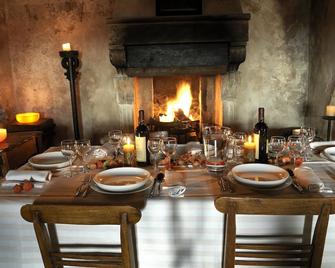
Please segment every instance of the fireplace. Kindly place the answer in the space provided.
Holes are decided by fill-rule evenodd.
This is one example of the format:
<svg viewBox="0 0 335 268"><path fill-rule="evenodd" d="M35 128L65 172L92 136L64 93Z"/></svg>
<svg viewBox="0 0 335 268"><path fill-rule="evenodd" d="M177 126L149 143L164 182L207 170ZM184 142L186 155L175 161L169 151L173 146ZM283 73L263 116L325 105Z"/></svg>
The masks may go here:
<svg viewBox="0 0 335 268"><path fill-rule="evenodd" d="M140 109L145 110L145 119L149 124L152 131L167 130L170 135L177 136L179 144L199 139L201 126L204 123L223 125L224 114L224 102L222 80L222 74L232 73L238 70L239 65L245 60L248 37L248 22L251 15L243 13L239 1L204 0L190 1L157 0L151 2L155 4L156 14L150 17L131 17L108 20L111 36L109 49L111 62L116 68L119 73L134 77L134 128L138 123L137 114Z"/></svg>
<svg viewBox="0 0 335 268"><path fill-rule="evenodd" d="M168 131L170 135L178 137L178 143L185 143L191 141L199 141L201 134L200 132L202 123L207 123L223 125L223 110L221 86L221 75L215 76L182 76L160 77L142 78L144 77L136 77L134 85L134 127L138 125L137 116L137 111L141 109L145 109L145 119L149 124L151 131ZM177 101L178 97L181 103Z"/></svg>

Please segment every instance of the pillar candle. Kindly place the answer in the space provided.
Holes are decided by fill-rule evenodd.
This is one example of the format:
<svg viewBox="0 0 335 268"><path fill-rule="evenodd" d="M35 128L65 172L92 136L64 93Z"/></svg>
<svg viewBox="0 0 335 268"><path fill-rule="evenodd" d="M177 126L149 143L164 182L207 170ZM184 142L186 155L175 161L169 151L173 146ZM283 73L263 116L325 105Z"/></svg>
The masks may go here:
<svg viewBox="0 0 335 268"><path fill-rule="evenodd" d="M63 46L62 47L63 51L71 51L71 44L69 43L65 43L61 45Z"/></svg>
<svg viewBox="0 0 335 268"><path fill-rule="evenodd" d="M256 144L252 141L252 137L250 134L248 137L248 141L244 143L244 161L247 162L254 162L255 160L255 152Z"/></svg>
<svg viewBox="0 0 335 268"><path fill-rule="evenodd" d="M335 116L335 106L330 105L326 107L326 115L329 116Z"/></svg>

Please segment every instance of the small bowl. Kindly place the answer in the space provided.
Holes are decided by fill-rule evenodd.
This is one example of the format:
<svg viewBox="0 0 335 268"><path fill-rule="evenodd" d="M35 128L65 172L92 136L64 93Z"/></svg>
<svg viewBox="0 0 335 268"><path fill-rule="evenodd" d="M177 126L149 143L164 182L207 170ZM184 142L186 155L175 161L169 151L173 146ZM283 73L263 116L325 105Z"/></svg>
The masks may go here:
<svg viewBox="0 0 335 268"><path fill-rule="evenodd" d="M22 113L16 114L16 119L19 123L26 124L33 123L37 122L40 118L40 114L36 112L29 112L27 113Z"/></svg>

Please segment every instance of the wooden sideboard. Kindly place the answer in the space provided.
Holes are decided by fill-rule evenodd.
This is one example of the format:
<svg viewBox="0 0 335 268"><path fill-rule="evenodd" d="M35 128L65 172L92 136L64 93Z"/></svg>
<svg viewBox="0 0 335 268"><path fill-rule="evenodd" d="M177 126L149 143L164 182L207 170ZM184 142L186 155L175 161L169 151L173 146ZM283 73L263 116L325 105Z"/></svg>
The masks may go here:
<svg viewBox="0 0 335 268"><path fill-rule="evenodd" d="M0 143L0 177L5 175L9 169L15 169L26 163L29 158L34 155L38 153L38 141L40 140L41 132L17 132L15 133L8 133L8 137L5 141Z"/></svg>

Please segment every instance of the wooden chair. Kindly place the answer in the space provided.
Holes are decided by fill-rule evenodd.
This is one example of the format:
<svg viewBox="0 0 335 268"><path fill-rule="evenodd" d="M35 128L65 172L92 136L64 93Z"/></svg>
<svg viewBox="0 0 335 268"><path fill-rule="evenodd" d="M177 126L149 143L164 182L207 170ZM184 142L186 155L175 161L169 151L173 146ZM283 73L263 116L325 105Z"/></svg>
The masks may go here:
<svg viewBox="0 0 335 268"><path fill-rule="evenodd" d="M290 266L311 267L321 267L322 258L330 213L334 213L332 205L322 198L310 200L301 198L297 199L283 199L249 198L243 197L239 198L225 197L220 197L215 200L215 206L217 210L225 214L224 221L224 239L223 244L222 267L229 268L234 267L234 265L263 266L273 266L286 267ZM289 242L257 243L236 243L239 237L236 233L236 214L263 215L318 215L318 217L312 240L292 242L292 237ZM260 236L250 236L259 240ZM287 234L283 237L287 238Z"/></svg>
<svg viewBox="0 0 335 268"><path fill-rule="evenodd" d="M141 219L141 214L139 210L128 206L85 206L63 205L24 205L21 209L21 215L27 222L32 222L34 227L44 264L46 268L67 266L84 267L121 267L128 268L137 267L137 258L135 230L135 224ZM81 244L59 244L55 224L94 225L120 225L120 237L121 245ZM92 247L100 249L97 251L87 251L87 249L92 249ZM122 252L111 252L111 249L117 249Z"/></svg>

